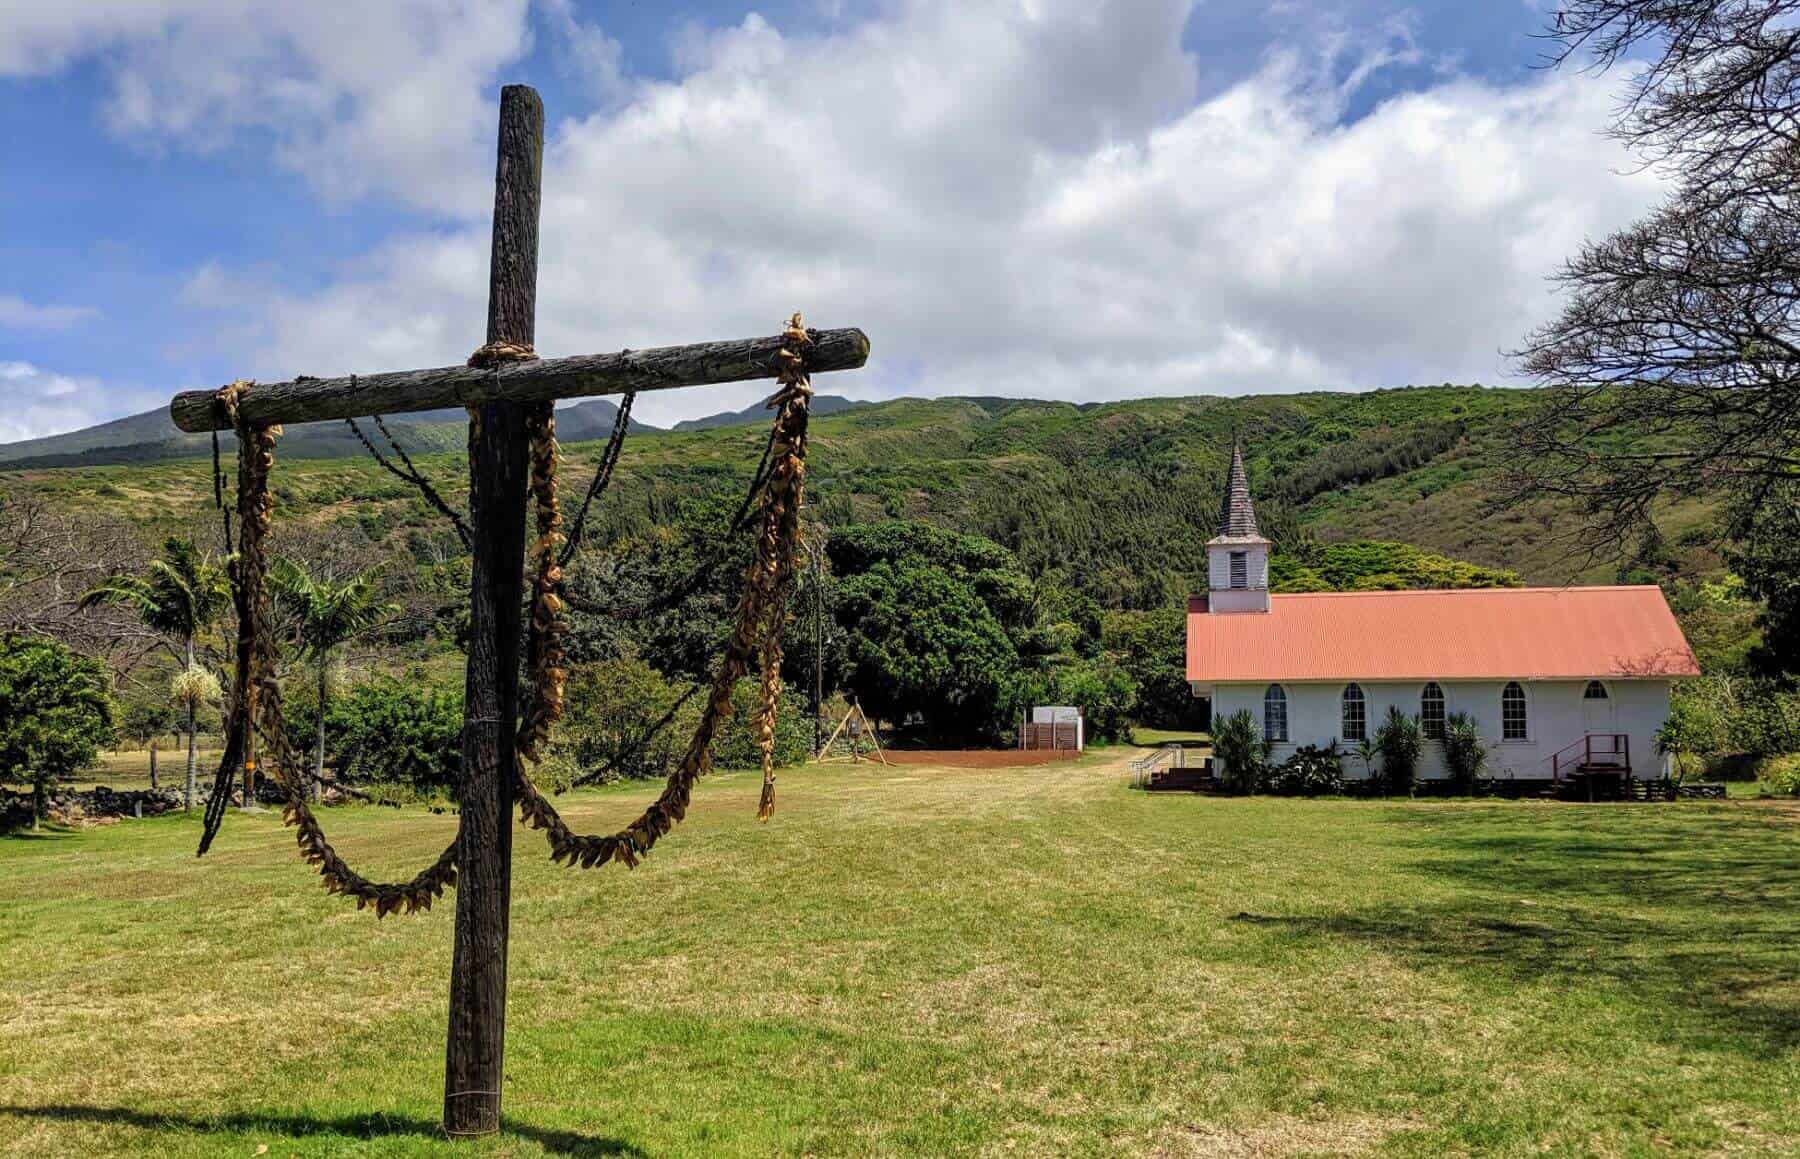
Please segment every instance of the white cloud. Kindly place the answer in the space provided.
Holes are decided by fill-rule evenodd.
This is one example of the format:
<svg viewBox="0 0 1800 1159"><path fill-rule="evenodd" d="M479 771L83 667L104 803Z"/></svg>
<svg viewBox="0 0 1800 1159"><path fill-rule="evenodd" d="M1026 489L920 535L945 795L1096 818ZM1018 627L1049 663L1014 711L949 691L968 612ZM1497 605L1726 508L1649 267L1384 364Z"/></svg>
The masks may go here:
<svg viewBox="0 0 1800 1159"><path fill-rule="evenodd" d="M615 105L627 96L629 80L622 45L597 25L580 19L572 0L541 0L543 10L554 31L552 48L560 70L597 101L604 105Z"/></svg>
<svg viewBox="0 0 1800 1159"><path fill-rule="evenodd" d="M1014 4L893 0L876 20L786 33L758 17L682 39L674 81L638 83L588 117L555 120L546 162L538 347L557 354L770 332L796 306L818 325L863 324L876 352L869 371L819 382L833 393L998 393L1085 399L1503 378L1504 350L1554 307L1544 277L1581 241L1631 220L1659 195L1652 175L1621 176L1628 161L1599 133L1612 108L1610 81L1548 73L1521 87L1497 88L1452 77L1342 124L1348 90L1387 63L1418 61L1406 25L1326 37L1313 51L1270 54L1254 75L1197 103L1196 65L1180 46L1189 0L1043 0ZM394 168L381 178L417 201L460 214L462 224L391 238L320 292L284 294L246 271L208 270L189 297L223 311L228 348L261 378L456 362L482 338L492 109L482 103L486 72L526 35L500 12L483 48L467 42L422 83L358 60L289 99L275 86L253 87L235 107L329 171L349 172L428 122L454 124L415 172ZM225 98L172 78L167 38L126 50L151 83L145 122L180 132L182 107L221 108ZM645 399L651 422L743 404L758 387ZM553 3L553 35L599 34ZM318 118L351 92L352 115ZM437 99L451 115L404 115ZM560 51L611 52L602 39Z"/></svg>
<svg viewBox="0 0 1800 1159"><path fill-rule="evenodd" d="M0 77L53 74L82 56L99 54L112 89L104 117L120 138L141 145L173 144L197 151L220 147L246 129L267 133L279 163L308 180L323 197L346 200L375 190L440 213L478 212L488 201L479 162L493 134L492 76L531 45L526 0L320 0L275 4L252 0L61 0L0 5Z"/></svg>
<svg viewBox="0 0 1800 1159"><path fill-rule="evenodd" d="M0 328L22 330L61 331L98 317L100 312L93 307L62 305L35 305L18 296L0 294Z"/></svg>
<svg viewBox="0 0 1800 1159"><path fill-rule="evenodd" d="M765 332L797 305L820 325L863 324L875 343L870 371L820 383L825 390L1005 393L1080 399L1504 378L1504 350L1553 307L1544 276L1582 240L1631 219L1657 196L1654 178L1620 176L1623 159L1597 132L1611 108L1608 86L1593 78L1556 74L1507 90L1459 80L1389 101L1350 126L1337 121L1345 93L1322 76L1358 71L1275 55L1252 77L1196 106L1192 66L1177 46L1188 5L1172 2L1039 5L1037 13L920 2L837 35L787 36L755 17L687 43L678 81L641 86L625 106L559 125L547 161L538 345L547 352L607 349ZM450 233L397 239L369 256L346 281L312 297L272 298L264 312L263 373L452 362L480 340L486 223ZM645 401L650 419L703 412L754 394L751 388ZM1403 40L1365 46L1371 56L1405 54Z"/></svg>
<svg viewBox="0 0 1800 1159"><path fill-rule="evenodd" d="M53 431L72 429L86 425L105 401L100 385L95 380L59 374L21 360L0 360L0 433L0 444L31 438Z"/></svg>

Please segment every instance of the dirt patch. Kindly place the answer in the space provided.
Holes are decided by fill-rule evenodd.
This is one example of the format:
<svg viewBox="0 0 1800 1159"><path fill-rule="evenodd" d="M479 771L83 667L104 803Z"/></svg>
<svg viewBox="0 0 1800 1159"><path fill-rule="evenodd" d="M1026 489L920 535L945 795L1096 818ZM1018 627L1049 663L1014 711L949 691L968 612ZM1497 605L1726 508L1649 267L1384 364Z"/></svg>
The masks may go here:
<svg viewBox="0 0 1800 1159"><path fill-rule="evenodd" d="M1080 754L1068 751L1007 749L999 750L894 750L884 750L889 764L914 765L927 765L962 768L993 768L1028 767L1077 759Z"/></svg>

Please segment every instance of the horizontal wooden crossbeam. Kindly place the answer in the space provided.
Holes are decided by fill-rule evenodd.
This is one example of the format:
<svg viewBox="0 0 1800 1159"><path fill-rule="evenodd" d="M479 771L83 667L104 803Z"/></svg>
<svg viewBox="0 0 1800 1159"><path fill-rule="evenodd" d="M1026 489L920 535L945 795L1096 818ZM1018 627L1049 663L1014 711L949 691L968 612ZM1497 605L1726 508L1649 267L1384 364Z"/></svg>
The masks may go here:
<svg viewBox="0 0 1800 1159"><path fill-rule="evenodd" d="M784 340L774 336L506 364L494 370L460 366L329 379L302 378L287 382L258 384L241 397L240 408L245 421L253 427L420 411L498 401L532 402L773 378L778 372L776 355ZM858 369L867 363L870 342L859 328L808 331L815 343L808 350L808 370L813 373ZM175 396L169 409L175 425L186 433L230 429L230 421L212 391L189 391Z"/></svg>

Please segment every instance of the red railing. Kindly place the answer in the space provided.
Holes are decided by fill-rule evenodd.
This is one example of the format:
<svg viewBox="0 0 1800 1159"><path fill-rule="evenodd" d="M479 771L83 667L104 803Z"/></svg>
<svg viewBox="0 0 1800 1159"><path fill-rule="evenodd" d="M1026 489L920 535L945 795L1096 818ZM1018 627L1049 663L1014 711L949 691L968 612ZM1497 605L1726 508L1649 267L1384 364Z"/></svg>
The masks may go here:
<svg viewBox="0 0 1800 1159"><path fill-rule="evenodd" d="M1563 768L1579 769L1584 766L1630 771L1629 734L1615 733L1590 733L1552 756L1553 781L1560 781Z"/></svg>

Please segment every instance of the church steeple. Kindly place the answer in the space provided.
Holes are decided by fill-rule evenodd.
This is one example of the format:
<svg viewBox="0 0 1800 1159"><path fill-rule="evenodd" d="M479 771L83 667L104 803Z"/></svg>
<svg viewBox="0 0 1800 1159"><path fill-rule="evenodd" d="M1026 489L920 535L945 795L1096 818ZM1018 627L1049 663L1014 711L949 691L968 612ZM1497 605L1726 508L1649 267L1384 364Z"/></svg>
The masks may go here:
<svg viewBox="0 0 1800 1159"><path fill-rule="evenodd" d="M1225 493L1222 500L1217 531L1217 536L1232 538L1259 537L1259 532L1251 499L1240 444L1234 444Z"/></svg>
<svg viewBox="0 0 1800 1159"><path fill-rule="evenodd" d="M1268 587L1268 561L1270 542L1260 534L1251 499L1240 445L1234 444L1225 490L1221 502L1216 536L1207 543L1209 584L1208 609L1212 613L1265 612L1270 610Z"/></svg>

